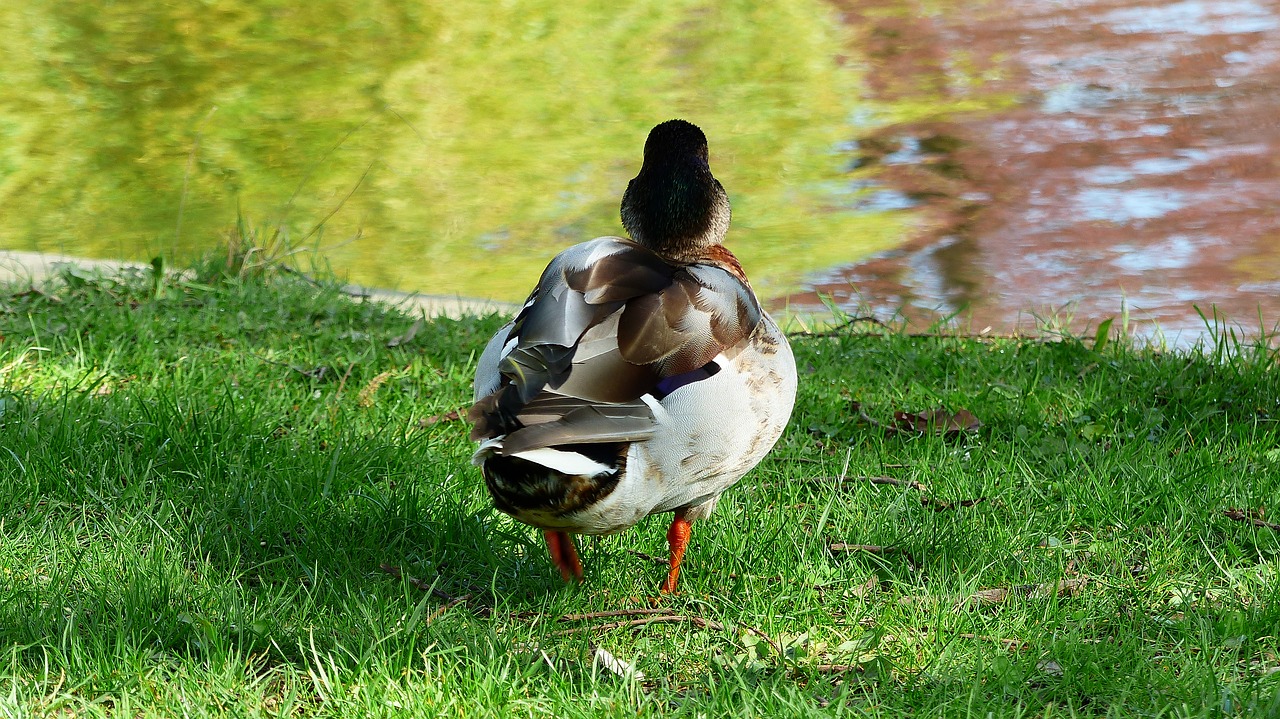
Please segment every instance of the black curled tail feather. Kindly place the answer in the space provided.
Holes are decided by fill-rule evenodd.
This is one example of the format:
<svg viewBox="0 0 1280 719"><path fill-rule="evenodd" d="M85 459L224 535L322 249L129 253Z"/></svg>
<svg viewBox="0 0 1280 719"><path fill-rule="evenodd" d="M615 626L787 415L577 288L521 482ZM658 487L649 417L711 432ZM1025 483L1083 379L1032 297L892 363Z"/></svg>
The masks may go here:
<svg viewBox="0 0 1280 719"><path fill-rule="evenodd" d="M495 506L498 510L519 518L529 512L548 513L555 516L567 516L584 510L608 496L616 487L625 471L628 445L624 443L558 446L557 450L578 452L614 470L593 476L569 475L519 457L496 455L488 458L482 466L483 475Z"/></svg>

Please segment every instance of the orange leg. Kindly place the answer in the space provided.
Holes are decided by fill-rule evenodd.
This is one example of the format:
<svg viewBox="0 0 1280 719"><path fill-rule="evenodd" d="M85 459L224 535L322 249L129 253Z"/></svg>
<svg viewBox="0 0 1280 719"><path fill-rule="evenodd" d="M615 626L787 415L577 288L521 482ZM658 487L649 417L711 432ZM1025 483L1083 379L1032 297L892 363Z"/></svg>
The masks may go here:
<svg viewBox="0 0 1280 719"><path fill-rule="evenodd" d="M685 511L677 510L667 534L669 546L669 573L667 578L660 587L660 593L671 593L675 592L677 582L683 557L691 536L691 523L685 516Z"/></svg>
<svg viewBox="0 0 1280 719"><path fill-rule="evenodd" d="M571 537L568 532L546 530L545 537L549 552L553 561L559 569L563 578L566 582L583 579L583 570Z"/></svg>

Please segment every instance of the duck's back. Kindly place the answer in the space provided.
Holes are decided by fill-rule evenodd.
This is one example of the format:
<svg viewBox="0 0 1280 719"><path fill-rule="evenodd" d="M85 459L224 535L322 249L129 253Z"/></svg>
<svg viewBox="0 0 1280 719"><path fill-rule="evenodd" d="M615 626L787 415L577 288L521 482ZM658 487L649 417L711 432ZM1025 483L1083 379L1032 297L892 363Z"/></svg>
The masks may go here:
<svg viewBox="0 0 1280 719"><path fill-rule="evenodd" d="M649 513L705 504L708 512L719 494L759 461L775 442L789 415L795 392L794 362L784 336L760 307L732 254L718 245L698 262L673 263L629 240L606 236L566 249L551 262L520 314L491 340L480 360L476 376L473 438L482 443L476 456L498 508L534 526L580 533L605 533L622 530Z"/></svg>

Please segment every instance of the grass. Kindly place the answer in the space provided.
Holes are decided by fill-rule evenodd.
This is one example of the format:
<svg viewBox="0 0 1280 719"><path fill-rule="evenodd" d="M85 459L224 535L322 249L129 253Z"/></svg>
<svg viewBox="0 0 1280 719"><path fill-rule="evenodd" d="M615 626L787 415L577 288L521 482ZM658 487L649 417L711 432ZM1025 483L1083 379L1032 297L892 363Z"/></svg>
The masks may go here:
<svg viewBox="0 0 1280 719"><path fill-rule="evenodd" d="M238 274L209 265L184 275L68 273L31 291L10 288L0 305L0 716L908 716L1273 716L1280 708L1278 536L1260 513L1280 495L1280 384L1273 353L1221 336L1193 352L1165 353L1114 340L1096 352L1091 342L922 337L876 328L794 339L802 383L796 413L777 449L696 528L679 595L662 599L661 609L684 620L607 628L644 615L566 619L566 615L648 607L663 571L645 556L664 556L665 517L652 518L627 534L580 544L588 577L581 586L563 586L535 532L493 511L470 458L464 422L432 419L467 404L474 359L500 317L416 324L414 317L269 268ZM970 410L983 426L949 433L890 431L895 411Z"/></svg>

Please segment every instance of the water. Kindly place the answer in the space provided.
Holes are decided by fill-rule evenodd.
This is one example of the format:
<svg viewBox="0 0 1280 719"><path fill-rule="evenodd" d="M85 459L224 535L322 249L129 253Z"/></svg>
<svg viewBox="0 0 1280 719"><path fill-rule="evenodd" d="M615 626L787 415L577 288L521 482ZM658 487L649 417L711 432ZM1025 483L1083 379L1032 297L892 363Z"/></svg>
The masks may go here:
<svg viewBox="0 0 1280 719"><path fill-rule="evenodd" d="M1027 329L1040 321L1071 322L1078 329L1127 309L1142 333L1186 344L1205 330L1199 314L1217 314L1255 334L1280 320L1280 123L1280 15L1275 4L1242 0L1162 3L1119 0L966 2L963 11L877 0L849 3L880 61L872 66L866 97L888 104L935 95L987 105L979 112L944 112L875 129L863 139L864 168L888 189L919 198L923 230L898 249L824 273L814 286L851 310L864 301L881 317L900 311L920 324L958 312L957 321L974 328ZM903 151L916 157L905 171L896 164ZM813 292L796 299L816 304Z"/></svg>
<svg viewBox="0 0 1280 719"><path fill-rule="evenodd" d="M573 242L621 231L617 207L627 181L636 173L648 128L674 116L696 121L711 137L713 166L734 200L734 246L768 295L800 288L807 274L900 242L904 220L892 211L846 207L828 188L843 177L844 158L832 149L849 135L860 71L836 62L846 36L831 7L814 0L769 4L688 0L634 4L619 12L593 2L556 0L471 4L404 0L284 2L157 3L123 0L109 4L3 3L0 20L12 40L0 48L0 208L0 247L147 260L157 252L186 256L221 243L241 212L265 238L277 232L303 251L317 246L334 269L361 284L409 290L521 300L553 253Z"/></svg>
<svg viewBox="0 0 1280 719"><path fill-rule="evenodd" d="M1145 3L1134 0L911 2L880 0L635 3L611 12L586 2L535 0L470 5L383 0L369 2L162 4L130 0L108 4L4 4L0 14L11 40L0 49L0 247L146 260L157 252L182 257L222 244L240 214L264 237L275 234L358 283L409 290L519 300L556 249L596 234L618 233L617 204L650 125L673 116L696 121L711 137L713 167L735 202L731 242L762 294L798 309L818 309L824 297L847 309L926 322L949 314L973 328L1026 329L1036 315L1086 325L1121 311L1182 341L1203 330L1194 305L1250 327L1280 317L1280 154L1280 14L1272 3L1236 0Z"/></svg>

